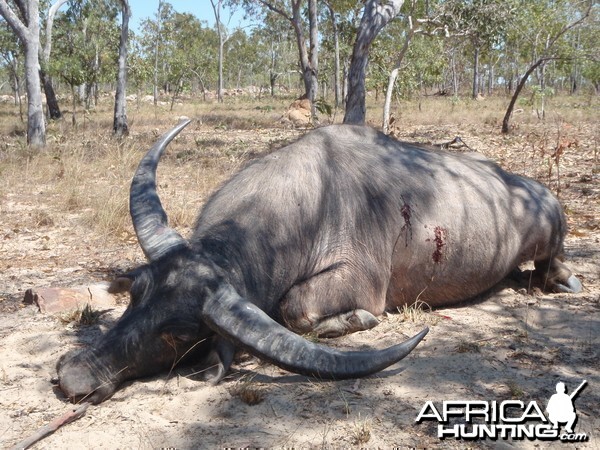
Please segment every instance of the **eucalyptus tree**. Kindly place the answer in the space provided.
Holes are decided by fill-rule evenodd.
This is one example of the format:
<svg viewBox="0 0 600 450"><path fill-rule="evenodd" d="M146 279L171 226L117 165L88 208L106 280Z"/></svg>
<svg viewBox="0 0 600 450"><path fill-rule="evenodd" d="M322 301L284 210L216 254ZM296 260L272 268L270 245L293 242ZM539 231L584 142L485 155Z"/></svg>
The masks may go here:
<svg viewBox="0 0 600 450"><path fill-rule="evenodd" d="M48 74L52 45L52 36L54 19L59 9L69 0L56 0L49 8L47 14L43 18L45 22L43 40L43 46L40 47L41 55L41 61L40 76L46 98L47 112L49 119L60 119L62 115L54 89L52 77Z"/></svg>
<svg viewBox="0 0 600 450"><path fill-rule="evenodd" d="M519 10L518 25L511 30L518 35L518 40L522 41L524 49L530 56L526 69L515 89L508 106L502 122L502 132L507 134L510 130L510 121L514 107L519 96L531 74L539 68L543 68L546 63L553 60L572 59L574 55L570 52L564 53L565 48L564 43L569 34L588 21L594 11L595 4L594 0L575 1L571 0L550 0L544 1L540 0L536 2L524 2ZM540 80L545 79L543 70L540 75Z"/></svg>
<svg viewBox="0 0 600 450"><path fill-rule="evenodd" d="M49 67L51 73L55 76L59 77L71 87L73 122L76 123L75 112L79 100L85 103L86 108L90 108L98 99L98 85L102 82L114 82L117 76L118 60L118 55L115 50L119 48L119 27L116 22L118 11L116 3L109 0L104 1L96 0L92 1L71 1L67 10L56 17L55 22L54 41L55 53L50 62Z"/></svg>
<svg viewBox="0 0 600 450"><path fill-rule="evenodd" d="M164 92L170 94L172 109L177 98L184 90L191 87L193 79L198 79L204 90L206 86L216 80L216 69L213 56L216 52L218 44L218 37L216 31L200 21L192 14L175 12L169 3L163 3L161 14L160 28L155 21L148 19L141 22L139 42L144 54L148 60L153 59L156 39L158 34L160 41L160 56L158 60L157 81L163 88Z"/></svg>
<svg viewBox="0 0 600 450"><path fill-rule="evenodd" d="M40 45L39 6L39 0L13 0L9 6L8 0L0 0L0 13L17 36L23 45L25 58L24 63L27 95L28 99L27 118L27 144L32 147L44 147L46 143L46 129L42 101L42 96L39 71L40 67L39 59Z"/></svg>
<svg viewBox="0 0 600 450"><path fill-rule="evenodd" d="M161 39L160 40L161 32L161 23L163 19L163 8L164 0L158 0L158 8L156 14L156 28L154 42L154 61L153 84L153 100L155 108L158 104L158 79L159 57L159 51Z"/></svg>
<svg viewBox="0 0 600 450"><path fill-rule="evenodd" d="M218 37L216 31L200 21L192 14L175 12L168 3L163 5L160 33L161 47L157 77L165 92L171 95L171 108L173 108L177 98L187 87L191 88L191 83L194 78L198 79L204 90L209 84L216 83L216 72L214 64L217 55ZM148 55L152 54L157 29L154 21L147 20L142 23L140 40Z"/></svg>
<svg viewBox="0 0 600 450"><path fill-rule="evenodd" d="M334 94L334 104L337 109L344 103L344 90L345 78L352 50L352 42L356 33L356 19L360 11L360 6L354 0L324 0L321 23L322 37L322 52L325 56L323 59L325 63L320 70L322 74L330 73L332 81Z"/></svg>
<svg viewBox="0 0 600 450"><path fill-rule="evenodd" d="M118 138L128 134L128 127L126 109L127 64L128 47L129 37L129 20L131 15L131 11L128 0L119 0L122 20L120 32L118 61L118 65L116 81L115 104L114 109L113 128L114 135Z"/></svg>
<svg viewBox="0 0 600 450"><path fill-rule="evenodd" d="M217 98L218 102L223 102L223 68L224 48L225 44L231 36L226 27L221 20L221 16L224 5L223 0L210 0L215 19L215 28L216 28L219 40L218 51L218 71L217 94Z"/></svg>
<svg viewBox="0 0 600 450"><path fill-rule="evenodd" d="M317 0L230 0L231 4L241 4L249 14L256 15L263 17L267 11L271 11L291 25L295 34L301 72L305 92L303 96L311 101L311 111L313 119L316 120L315 102L318 90L318 63L319 41ZM304 8L306 4L307 24L303 17Z"/></svg>
<svg viewBox="0 0 600 450"><path fill-rule="evenodd" d="M295 34L290 28L286 22L279 20L277 14L266 10L263 20L250 30L250 39L254 44L258 50L253 58L259 59L256 67L263 67L267 71L268 84L271 96L275 95L277 84L286 74L290 80L290 75L298 73L298 56Z"/></svg>
<svg viewBox="0 0 600 450"><path fill-rule="evenodd" d="M593 87L596 95L600 95L600 10L597 8L592 10L591 15L591 19L581 27L578 40L578 66L578 72L581 82L586 81ZM572 87L572 93L576 92L578 84ZM577 83L577 77L573 80Z"/></svg>
<svg viewBox="0 0 600 450"><path fill-rule="evenodd" d="M19 113L22 122L24 120L23 115L21 97L21 91L22 79L21 74L23 67L22 61L23 51L22 47L16 35L4 20L0 24L0 57L4 64L0 63L4 68L13 93L15 106L19 106Z"/></svg>
<svg viewBox="0 0 600 450"><path fill-rule="evenodd" d="M136 92L138 101L138 106L143 92L146 87L152 83L154 72L154 62L151 58L147 58L138 36L133 32L130 41L130 50L128 53L127 63L128 69L128 87L133 89Z"/></svg>
<svg viewBox="0 0 600 450"><path fill-rule="evenodd" d="M441 76L441 64L443 53L440 47L440 34L445 37L449 37L449 30L442 18L443 14L434 1L425 3L414 0L410 0L404 4L398 18L403 20L396 20L383 31L386 39L379 39L387 43L383 52L394 60L385 67L392 67L388 78L384 105L382 127L385 134L389 132L390 111L392 96L394 92L397 78L403 72L402 80L405 87L415 90L432 83L431 75ZM418 45L415 50L413 41L416 41ZM404 63L406 59L410 59L408 63ZM421 39L415 39L418 35Z"/></svg>
<svg viewBox="0 0 600 450"><path fill-rule="evenodd" d="M453 30L455 35L462 35L471 43L473 62L472 98L477 98L481 91L480 80L480 59L483 54L488 54L495 47L504 40L507 30L514 26L514 19L522 3L515 0L448 0L442 3L442 9L445 16L446 24L449 29Z"/></svg>
<svg viewBox="0 0 600 450"><path fill-rule="evenodd" d="M344 119L344 123L364 124L366 115L366 93L365 80L369 57L369 51L374 40L381 31L392 19L398 15L405 0L389 0L383 3L376 0L367 0L365 4L362 17L358 28L348 75L348 94Z"/></svg>

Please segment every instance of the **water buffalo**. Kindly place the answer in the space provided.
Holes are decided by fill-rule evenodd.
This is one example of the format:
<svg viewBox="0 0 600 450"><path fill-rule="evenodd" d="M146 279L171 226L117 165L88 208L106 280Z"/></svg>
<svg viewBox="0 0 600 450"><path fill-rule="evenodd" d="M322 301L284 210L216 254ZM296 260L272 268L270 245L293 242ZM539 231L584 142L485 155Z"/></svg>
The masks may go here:
<svg viewBox="0 0 600 450"><path fill-rule="evenodd" d="M401 143L371 129L357 126L331 126L317 129L292 144L250 163L212 195L203 208L191 237L186 240L170 227L156 191L155 171L163 150L188 122L184 122L162 137L141 161L131 185L130 206L134 227L148 263L118 280L130 290L131 301L119 322L92 347L63 355L57 366L60 389L73 401L100 402L112 395L122 381L162 371L185 359L210 367L209 376L217 383L228 370L238 347L291 371L321 378L336 379L364 376L379 371L405 357L427 333L426 329L403 343L381 350L343 352L307 340L295 333L313 332L320 336L332 337L376 326L379 314L420 299L435 307L468 299L492 287L525 260L534 260L536 270L548 288L572 293L582 286L561 261L566 226L562 208L547 188L534 181L508 173L483 157L452 154Z"/></svg>

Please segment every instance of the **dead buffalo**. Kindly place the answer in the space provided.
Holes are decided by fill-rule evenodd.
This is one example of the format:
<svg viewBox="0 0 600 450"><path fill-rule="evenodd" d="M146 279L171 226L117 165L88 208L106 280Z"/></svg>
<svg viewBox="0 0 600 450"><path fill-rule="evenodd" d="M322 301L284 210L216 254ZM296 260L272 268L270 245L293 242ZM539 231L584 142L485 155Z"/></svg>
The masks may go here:
<svg viewBox="0 0 600 450"><path fill-rule="evenodd" d="M338 379L363 376L377 372L405 357L427 333L426 329L403 343L381 350L343 352L305 340L296 333L311 333L331 337L374 327L383 312L419 299L435 307L468 299L492 287L525 260L534 260L536 270L549 289L571 292L581 290L581 284L561 262L566 225L560 204L547 188L534 181L508 173L482 157L431 151L399 142L369 128L354 126L332 126L315 130L290 145L252 162L226 183L207 202L188 241L169 227L156 190L155 172L160 157L169 142L182 130L186 121L161 138L140 163L131 185L131 216L141 246L149 262L118 281L129 288L132 301L116 325L92 347L64 355L58 363L59 386L70 399L100 402L112 395L122 381L159 372L184 359L213 368L211 381L219 381L229 368L238 347L290 371L321 378Z"/></svg>

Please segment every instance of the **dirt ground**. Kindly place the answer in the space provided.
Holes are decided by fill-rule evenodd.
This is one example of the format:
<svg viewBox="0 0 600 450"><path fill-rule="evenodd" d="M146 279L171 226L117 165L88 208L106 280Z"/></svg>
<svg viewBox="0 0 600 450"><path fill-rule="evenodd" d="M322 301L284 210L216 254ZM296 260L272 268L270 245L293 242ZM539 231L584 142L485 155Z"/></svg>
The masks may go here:
<svg viewBox="0 0 600 450"><path fill-rule="evenodd" d="M566 261L585 288L579 295L553 294L527 290L527 284L508 279L479 299L454 307L428 312L408 311L386 315L375 329L325 342L342 348L383 347L397 342L429 325L430 333L409 357L377 375L358 380L324 382L289 373L248 356L239 360L230 376L214 388L199 380L188 368L127 384L105 403L90 407L84 417L67 425L34 446L39 449L76 448L272 448L429 448L434 447L469 448L600 448L600 194L597 128L592 124L584 126L565 125L559 137L555 125L531 125L506 138L499 135L495 126L409 126L395 132L403 140L427 142L450 140L458 134L467 145L513 171L538 178L556 191L559 184L571 231L566 242ZM99 323L85 328L20 303L27 288L45 286L72 286L107 280L143 262L143 255L130 235L106 236L80 219L83 211L58 208L57 193L51 180L43 185L24 176L0 184L0 448L8 448L71 408L52 383L58 358L66 351L91 342L114 323L126 306L122 304L102 317ZM576 433L586 433L590 440L575 445L551 441L462 441L438 439L436 423L414 421L427 400L439 405L445 400L520 400L545 406L559 380L571 391L585 379L588 384L574 402L578 416ZM258 152L268 149L269 143L295 135L298 131L250 129L235 134L205 123L186 130L178 147L209 141L223 148L246 146ZM161 167L159 184L167 197L188 170L209 170L193 158L184 164L171 154ZM192 209L200 204L205 194L195 196L192 182L184 195ZM130 139L153 140L152 132L134 132ZM98 183L111 183L111 177L99 174ZM139 148L132 158L135 162L142 154Z"/></svg>

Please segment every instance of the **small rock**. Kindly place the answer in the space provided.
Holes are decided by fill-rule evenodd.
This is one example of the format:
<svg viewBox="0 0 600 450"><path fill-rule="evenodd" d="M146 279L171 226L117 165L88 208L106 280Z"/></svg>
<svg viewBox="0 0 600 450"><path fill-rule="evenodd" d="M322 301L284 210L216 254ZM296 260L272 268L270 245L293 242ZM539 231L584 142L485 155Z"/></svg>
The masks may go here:
<svg viewBox="0 0 600 450"><path fill-rule="evenodd" d="M116 303L115 297L108 292L109 283L98 283L90 285L67 288L52 287L42 288L28 289L25 293L23 304L36 304L41 312L47 314L52 314L71 310L82 309L88 304L94 309L115 307Z"/></svg>

